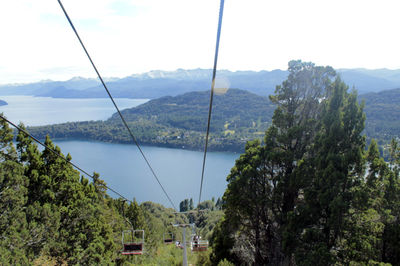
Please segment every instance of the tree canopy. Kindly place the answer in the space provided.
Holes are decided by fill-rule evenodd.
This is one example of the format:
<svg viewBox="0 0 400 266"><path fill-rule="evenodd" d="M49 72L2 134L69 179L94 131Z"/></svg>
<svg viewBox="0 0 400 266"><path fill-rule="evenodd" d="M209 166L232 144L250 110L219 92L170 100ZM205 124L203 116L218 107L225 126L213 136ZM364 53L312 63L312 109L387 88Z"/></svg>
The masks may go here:
<svg viewBox="0 0 400 266"><path fill-rule="evenodd" d="M290 61L288 79L278 86L270 99L276 106L271 127L266 131L264 142L256 141L248 142L245 151L236 162L227 178L228 186L223 198L225 217L216 228L212 239L214 251L210 259L216 263L225 259L238 264L271 265L367 265L384 262L399 265L399 229L397 205L399 192L398 149L396 141L392 141L391 164L386 163L380 156L376 142L372 141L367 151L363 134L365 118L362 104L358 104L356 92L348 89L332 68L299 61Z"/></svg>

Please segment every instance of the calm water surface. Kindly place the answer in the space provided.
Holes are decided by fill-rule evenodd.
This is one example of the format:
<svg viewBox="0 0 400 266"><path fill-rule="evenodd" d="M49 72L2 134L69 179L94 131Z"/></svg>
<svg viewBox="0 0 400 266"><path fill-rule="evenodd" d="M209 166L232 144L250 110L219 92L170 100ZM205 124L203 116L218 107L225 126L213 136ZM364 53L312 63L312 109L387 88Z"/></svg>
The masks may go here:
<svg viewBox="0 0 400 266"><path fill-rule="evenodd" d="M0 99L4 100L9 104L5 106L0 106L0 114L2 111L7 118L16 123L22 122L26 125L31 126L35 126L77 121L100 120L105 120L110 117L116 111L110 100L106 98L94 99L69 99L45 97L21 96L0 96ZM141 104L149 100L146 99L133 99L117 98L115 100L120 109L130 108Z"/></svg>
<svg viewBox="0 0 400 266"><path fill-rule="evenodd" d="M72 156L72 161L89 173L98 172L108 185L129 199L136 198L139 202L152 201L170 206L167 199L136 147L132 145L82 141L56 141L65 155L68 151ZM203 153L194 151L143 146L142 149L167 192L178 209L180 201L186 198L193 198L196 203L198 201ZM239 155L232 153L209 152L207 157L202 196L203 200L222 196L226 188L226 177Z"/></svg>

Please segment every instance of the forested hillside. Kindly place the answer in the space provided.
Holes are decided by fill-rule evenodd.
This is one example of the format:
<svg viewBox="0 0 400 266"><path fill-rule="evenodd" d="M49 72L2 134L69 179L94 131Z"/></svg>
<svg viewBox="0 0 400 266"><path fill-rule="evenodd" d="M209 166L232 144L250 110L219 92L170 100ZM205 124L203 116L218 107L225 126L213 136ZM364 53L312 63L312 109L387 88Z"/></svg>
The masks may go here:
<svg viewBox="0 0 400 266"><path fill-rule="evenodd" d="M139 106L121 111L140 143L150 145L201 150L204 144L204 134L207 123L209 92L192 92L174 97L168 96L152 100ZM271 122L273 111L276 106L268 98L260 96L239 89L230 89L224 94L215 96L211 125L211 131L210 150L243 152L246 141L256 139L261 139ZM400 88L376 93L365 94L358 96L360 102L365 99L366 124L365 132L369 142L372 138L376 139L381 146L387 146L392 138L400 137L400 104ZM108 121L77 122L32 128L30 129L33 134L43 139L47 134L54 139L75 139L94 140L119 143L130 143L130 138L121 123L118 114L114 114ZM387 155L387 148L384 153Z"/></svg>
<svg viewBox="0 0 400 266"><path fill-rule="evenodd" d="M33 141L20 131L15 137L7 123L1 119L0 124L0 265L7 265L138 265L178 265L182 260L182 251L174 245L164 246L162 234L172 232L178 240L182 240L180 231L173 227L171 223L196 223L198 233L205 238L211 235L211 231L223 213L213 204L209 206L205 203L198 205L209 207L201 212L188 215L182 214L174 214L174 209L168 209L156 203L146 202L139 205L134 199L130 202L110 197L107 193L106 185L95 172L93 181L83 177L64 160L50 151L54 150L69 161L72 159L71 155L64 156L59 148L55 146L48 137L45 142L48 147L41 152ZM145 229L145 254L139 257L121 256L121 230L130 229L132 224L133 229ZM194 264L208 261L208 252L204 254L193 254L189 256L189 261Z"/></svg>
<svg viewBox="0 0 400 266"><path fill-rule="evenodd" d="M209 100L209 92L191 92L175 97L168 96L153 100L134 108L128 109L122 111L123 116L129 121L148 120L160 125L198 131L204 131L207 124L207 120ZM216 94L213 103L213 122L210 129L213 132L223 132L227 130L239 130L244 128L265 129L270 121L275 106L265 97L261 97L243 90L231 89L225 93L221 94ZM110 120L113 121L119 121L120 117L115 113ZM255 128L254 123L259 123Z"/></svg>
<svg viewBox="0 0 400 266"><path fill-rule="evenodd" d="M379 152L377 144L373 139L367 148L363 133L365 118L362 105L358 103L356 91L350 92L347 86L330 67L318 67L310 63L292 61L289 65L290 76L277 89L271 99L277 106L273 116L272 124L266 132L263 143L257 140L247 143L245 151L236 162L227 178L228 186L223 197L224 218L220 221L213 235L213 252L210 260L215 264L223 260L228 260L237 265L400 265L400 146L395 140L391 141L388 163L384 161Z"/></svg>
<svg viewBox="0 0 400 266"><path fill-rule="evenodd" d="M123 110L122 113L140 143L144 144L200 150L204 144L204 134L206 129L209 100L209 92L193 92L173 97L168 96L153 100L134 108ZM268 98L256 95L246 91L235 89L231 89L223 94L216 94L214 99L212 120L211 127L210 150L231 151L242 151L247 140L261 138L270 123L272 114L275 107ZM44 138L47 134L53 138L72 138L124 143L131 143L130 137L123 126L118 114L114 114L108 121L64 123L64 124L30 128L33 135Z"/></svg>
<svg viewBox="0 0 400 266"><path fill-rule="evenodd" d="M400 138L400 89L393 89L391 90L384 91L377 93L369 93L360 96L360 99L365 100L366 124L365 128L366 130L366 135L370 138L374 138L380 141L380 144L388 144L392 138Z"/></svg>

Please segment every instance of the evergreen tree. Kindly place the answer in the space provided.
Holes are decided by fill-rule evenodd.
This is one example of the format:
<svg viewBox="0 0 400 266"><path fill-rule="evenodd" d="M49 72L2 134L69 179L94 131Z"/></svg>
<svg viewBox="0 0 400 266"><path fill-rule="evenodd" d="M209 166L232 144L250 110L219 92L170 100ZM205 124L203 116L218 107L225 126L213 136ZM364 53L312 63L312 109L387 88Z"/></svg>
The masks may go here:
<svg viewBox="0 0 400 266"><path fill-rule="evenodd" d="M28 180L24 175L23 166L18 161L18 156L15 148L12 142L13 138L12 130L9 128L7 123L2 120L0 122L0 134L1 138L0 145L0 264L6 265L11 264L27 264L26 250L25 248L28 243L29 234L27 228L26 217L24 209L27 199L27 190Z"/></svg>
<svg viewBox="0 0 400 266"><path fill-rule="evenodd" d="M181 201L179 205L180 212L185 212L190 210L190 208L189 199L184 199L186 200Z"/></svg>
<svg viewBox="0 0 400 266"><path fill-rule="evenodd" d="M193 200L194 199L190 198L189 205L189 210L193 210L194 209L194 205Z"/></svg>
<svg viewBox="0 0 400 266"><path fill-rule="evenodd" d="M276 87L275 95L270 96L271 101L277 105L271 126L266 133L263 146L258 141L247 143L245 152L237 161L228 178L228 187L224 195L226 217L234 224L239 232L240 241L235 241L242 246L233 247L241 250L245 249L245 260L253 260L255 264L268 264L272 265L285 264L289 265L292 261L296 243L302 231L297 220L298 204L301 199L302 190L310 180L304 173L308 168L301 164L307 156L311 145L315 139L318 123L322 113L322 103L329 95L329 88L335 75L334 69L327 67L317 67L310 63L304 63L300 61L290 61L289 66L289 77L281 85Z"/></svg>
<svg viewBox="0 0 400 266"><path fill-rule="evenodd" d="M303 243L297 253L298 259L304 265L315 263L331 264L335 262L335 258L338 254L338 243L343 233L346 218L349 214L350 208L354 198L352 191L360 182L362 166L362 153L364 146L364 137L360 135L364 128L365 115L357 102L357 96L355 92L349 94L346 86L338 77L331 86L330 97L324 102L321 122L315 142L310 151L312 155L308 161L309 167L313 170L308 172L312 179L309 185L304 188L305 210L305 232L302 238Z"/></svg>
<svg viewBox="0 0 400 266"><path fill-rule="evenodd" d="M322 67L309 63L304 63L300 61L290 61L288 79L275 89L275 95L270 96L271 101L277 105L273 118L273 123L266 133L265 140L265 149L266 157L273 166L271 173L271 180L274 187L272 193L272 204L271 208L278 226L278 243L279 250L278 254L282 254L280 263L290 264L293 259L293 254L299 235L302 231L297 216L298 209L296 205L301 199L302 190L310 182L308 174L309 168L301 163L310 156L309 150L316 137L318 124L321 118L323 104L330 95L330 87L336 74L332 67Z"/></svg>
<svg viewBox="0 0 400 266"><path fill-rule="evenodd" d="M374 262L382 261L382 235L384 228L384 224L388 214L384 208L385 179L388 173L388 166L380 156L377 143L373 139L365 155L366 171L363 175L365 179L361 181L359 186L355 186L352 191L354 196L348 216L345 220L344 231L338 250L341 250L339 257L343 264L370 264Z"/></svg>
<svg viewBox="0 0 400 266"><path fill-rule="evenodd" d="M135 198L132 203L130 203L126 212L126 216L128 220L130 225L131 225L133 230L140 230L145 229L146 224L143 210L141 209L136 200Z"/></svg>
<svg viewBox="0 0 400 266"><path fill-rule="evenodd" d="M385 223L385 227L382 239L383 243L382 246L383 250L382 259L385 262L391 263L393 265L400 265L400 171L400 149L396 140L392 140L390 150L390 170L385 183L385 193L384 197L385 201L385 209L391 214Z"/></svg>

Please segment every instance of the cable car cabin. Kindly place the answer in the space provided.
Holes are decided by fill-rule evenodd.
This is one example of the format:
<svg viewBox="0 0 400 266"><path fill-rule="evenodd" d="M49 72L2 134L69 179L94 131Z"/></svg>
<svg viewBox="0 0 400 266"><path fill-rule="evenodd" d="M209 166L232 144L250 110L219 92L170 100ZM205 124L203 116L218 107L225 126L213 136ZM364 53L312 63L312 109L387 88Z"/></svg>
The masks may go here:
<svg viewBox="0 0 400 266"><path fill-rule="evenodd" d="M194 252L203 251L207 251L208 247L208 243L209 244L207 240L201 240L199 236L194 236L191 242L191 250Z"/></svg>
<svg viewBox="0 0 400 266"><path fill-rule="evenodd" d="M124 230L122 233L122 244L123 246L122 255L141 255L143 254L144 246L144 230Z"/></svg>
<svg viewBox="0 0 400 266"><path fill-rule="evenodd" d="M170 244L174 243L174 234L172 233L165 233L164 232L163 237L164 244Z"/></svg>

